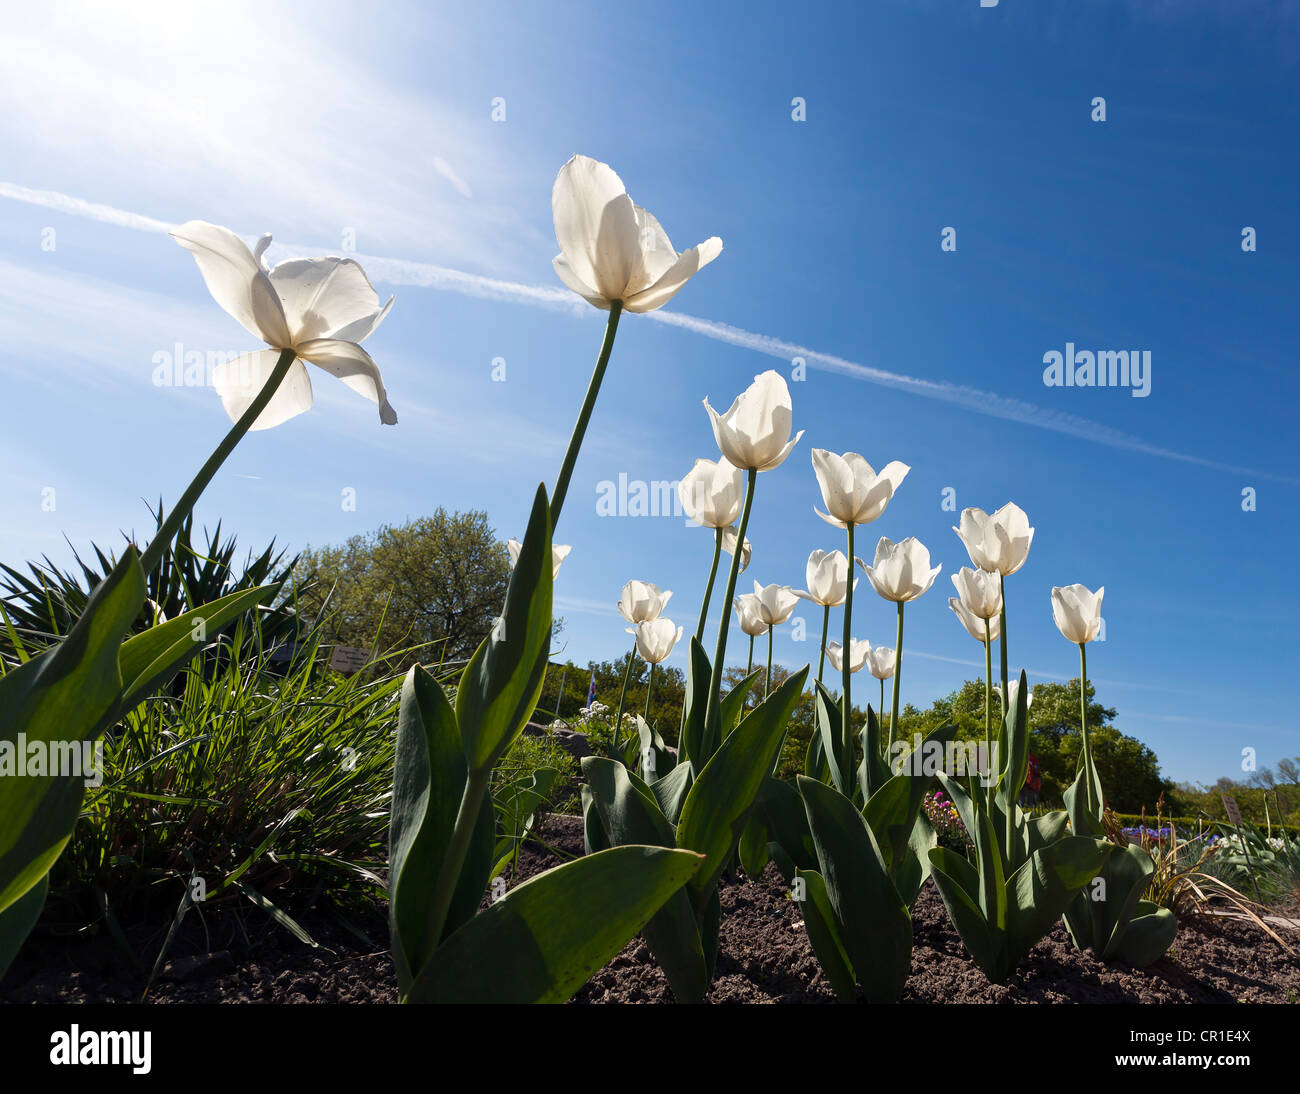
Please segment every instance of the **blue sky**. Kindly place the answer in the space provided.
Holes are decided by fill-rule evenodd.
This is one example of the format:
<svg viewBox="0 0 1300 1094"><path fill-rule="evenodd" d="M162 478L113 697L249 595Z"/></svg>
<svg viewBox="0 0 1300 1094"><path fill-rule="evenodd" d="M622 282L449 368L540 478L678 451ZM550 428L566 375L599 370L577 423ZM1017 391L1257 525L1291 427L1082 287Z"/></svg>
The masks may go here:
<svg viewBox="0 0 1300 1094"><path fill-rule="evenodd" d="M549 5L137 4L131 17L63 4L7 14L7 60L0 82L0 327L7 427L0 434L0 558L12 562L148 527L143 498L174 498L228 426L211 389L154 385L155 354L259 348L208 296L192 260L164 231L194 217L277 238L268 257L339 252L346 236L394 311L367 346L381 366L400 425L382 428L373 406L317 371L313 411L243 442L199 505L200 520L224 519L245 543L322 544L445 507L486 509L501 536L521 534L539 477L552 483L601 338L603 315L565 292L554 275L550 191L555 172L575 151L609 162L682 249L716 233L726 250L659 314L626 318L557 537L575 548L555 587L567 657L613 658L630 643L612 603L631 576L675 590L669 613L691 629L711 554L710 535L673 517L597 517L600 480L674 480L716 449L701 400L723 407L759 372L806 358L807 380L790 384L802 441L782 468L761 476L751 529L755 560L744 577L802 587L809 550L842 548L839 533L814 516L813 446L909 463L913 471L884 515L858 536L865 557L879 535L920 537L944 569L934 588L908 609L902 697L921 706L982 671L982 652L948 611L949 575L968 561L942 500L991 510L1014 499L1038 529L1027 566L1008 582L1010 658L1038 680L1074 677L1078 655L1052 625L1051 585L1106 585L1107 640L1090 648L1089 671L1123 729L1151 744L1174 779L1239 775L1243 747L1265 765L1300 751L1291 701L1300 595L1286 571L1300 521L1294 326L1300 8L1297 4L918 2L872 4L866 13L775 4ZM1150 350L1152 391L1044 386L1044 353L1077 348ZM892 646L894 612L861 582L854 635ZM775 657L790 666L815 658L820 620L807 611L807 642L778 631ZM956 229L957 250L940 250L943 228ZM1245 226L1257 230L1257 251L1240 248Z"/></svg>

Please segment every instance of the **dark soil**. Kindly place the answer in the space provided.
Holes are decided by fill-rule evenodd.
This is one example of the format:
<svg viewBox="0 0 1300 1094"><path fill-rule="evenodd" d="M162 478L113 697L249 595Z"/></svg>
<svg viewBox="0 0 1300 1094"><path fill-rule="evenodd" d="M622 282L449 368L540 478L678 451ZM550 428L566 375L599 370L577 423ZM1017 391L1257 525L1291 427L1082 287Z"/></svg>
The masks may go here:
<svg viewBox="0 0 1300 1094"><path fill-rule="evenodd" d="M904 1003L1098 1002L1163 1003L1300 1001L1300 956L1289 956L1251 924L1204 918L1182 923L1173 950L1145 971L1103 963L1075 951L1062 923L1056 926L1005 985L991 985L965 954L934 888L927 884L914 909L915 948ZM187 916L147 997L154 1002L397 1002L395 979L386 947L386 915L382 907L347 920L319 909L287 909L320 945L313 950L250 906L248 912L234 907ZM721 884L722 923L716 979L707 1001L717 1003L829 1003L835 1000L814 956L796 904L788 899L780 876L771 865L757 882L742 877ZM121 947L104 936L64 938L38 932L0 984L0 1002L129 1002L139 1000L148 976L125 961ZM672 1002L672 993L643 940L637 938L575 995L575 1003ZM570 856L582 852L581 820L554 815L541 827L542 838ZM521 855L521 878L557 864L556 855L529 845ZM161 939L160 932L146 952L151 965ZM1300 931L1292 946L1300 952Z"/></svg>

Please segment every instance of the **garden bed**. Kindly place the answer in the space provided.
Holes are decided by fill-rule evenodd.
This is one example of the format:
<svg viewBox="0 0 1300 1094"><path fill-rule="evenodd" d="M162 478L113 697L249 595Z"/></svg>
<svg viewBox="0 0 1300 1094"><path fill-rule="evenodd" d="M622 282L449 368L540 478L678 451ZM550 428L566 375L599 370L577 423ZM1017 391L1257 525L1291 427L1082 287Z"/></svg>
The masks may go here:
<svg viewBox="0 0 1300 1094"><path fill-rule="evenodd" d="M926 884L914 909L915 950L904 1003L1205 1003L1300 1001L1300 957L1289 956L1253 926L1229 919L1198 919L1181 925L1171 953L1148 970L1105 964L1075 950L1060 923L1033 950L1006 985L991 985L967 957L933 886ZM290 909L320 945L312 950L252 908L227 908L187 917L169 952L169 960L148 994L152 1002L396 1003L397 989L387 946L385 911L381 906L345 925L336 914L304 908ZM829 1003L835 1000L810 946L797 905L789 900L775 867L769 866L761 879L724 880L719 888L723 912L717 974L707 1000L718 1003ZM72 940L38 932L0 984L0 1002L131 1002L139 999L148 975L124 962L121 948L105 937ZM647 946L638 937L574 996L577 1003L672 1002L671 993ZM553 816L542 827L542 838L568 854L582 853L582 828L578 817ZM557 863L556 856L529 845L521 856L522 875L530 875ZM151 962L162 935L157 933L147 956Z"/></svg>

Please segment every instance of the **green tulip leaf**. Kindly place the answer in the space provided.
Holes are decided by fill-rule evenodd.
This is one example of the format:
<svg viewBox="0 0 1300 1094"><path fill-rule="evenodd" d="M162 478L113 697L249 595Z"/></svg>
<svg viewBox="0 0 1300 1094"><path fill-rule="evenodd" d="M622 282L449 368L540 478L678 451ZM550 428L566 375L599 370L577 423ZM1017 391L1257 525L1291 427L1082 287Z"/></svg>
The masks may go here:
<svg viewBox="0 0 1300 1094"><path fill-rule="evenodd" d="M799 699L808 671L806 667L790 676L738 725L701 771L683 804L677 831L677 845L706 855L706 862L688 886L694 906L701 912L742 834L754 802L774 764L790 716Z"/></svg>
<svg viewBox="0 0 1300 1094"><path fill-rule="evenodd" d="M531 878L467 922L443 942L417 977L405 999L411 1002L468 1003L562 1003L608 962L693 875L702 863L701 857L688 851L646 846L614 847L565 864Z"/></svg>
<svg viewBox="0 0 1300 1094"><path fill-rule="evenodd" d="M856 978L843 944L833 908L822 876L814 870L800 870L796 875L796 882L803 880L805 899L800 905L809 939L818 961L840 1003L854 1003L857 999Z"/></svg>
<svg viewBox="0 0 1300 1094"><path fill-rule="evenodd" d="M145 579L135 549L130 547L108 576L94 588L79 620L62 642L0 677L0 747L15 763L20 749L40 744L48 756L47 772L64 755L83 755L82 743L95 739L104 727L104 720L116 711L122 687L118 656L123 638L139 614L145 597ZM0 913L16 902L48 873L72 834L81 806L85 776L37 773L20 777L0 776Z"/></svg>
<svg viewBox="0 0 1300 1094"><path fill-rule="evenodd" d="M1038 851L1008 879L1006 886L1008 906L1006 944L1009 966L1013 968L1062 916L1073 897L1095 877L1106 861L1114 845L1084 836L1070 836Z"/></svg>
<svg viewBox="0 0 1300 1094"><path fill-rule="evenodd" d="M552 621L552 590L553 570L549 507L544 486L539 486L519 558L510 577L503 612L464 670L457 692L456 717L469 769L473 771L489 771L519 735L535 709L548 661Z"/></svg>

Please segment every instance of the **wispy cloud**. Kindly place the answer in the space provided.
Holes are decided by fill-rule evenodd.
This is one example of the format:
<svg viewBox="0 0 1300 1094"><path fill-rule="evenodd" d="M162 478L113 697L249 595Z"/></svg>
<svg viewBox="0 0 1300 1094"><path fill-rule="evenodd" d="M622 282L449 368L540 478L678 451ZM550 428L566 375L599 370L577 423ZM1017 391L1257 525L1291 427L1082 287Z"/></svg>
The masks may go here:
<svg viewBox="0 0 1300 1094"><path fill-rule="evenodd" d="M958 407L971 412L1061 434L1103 446L1223 472L1300 486L1300 479L1269 470L1238 465L1154 444L1099 422L966 385L920 378L853 361L806 345L747 330L725 323L671 311L648 312L648 318L704 337L785 361L803 358L809 366ZM374 280L390 285L416 287L513 302L579 314L588 306L567 290L489 277L431 263L365 254L356 254ZM0 196L134 230L158 232L172 227L161 220L54 192L0 182ZM278 243L270 253L277 257L318 253L318 249Z"/></svg>

